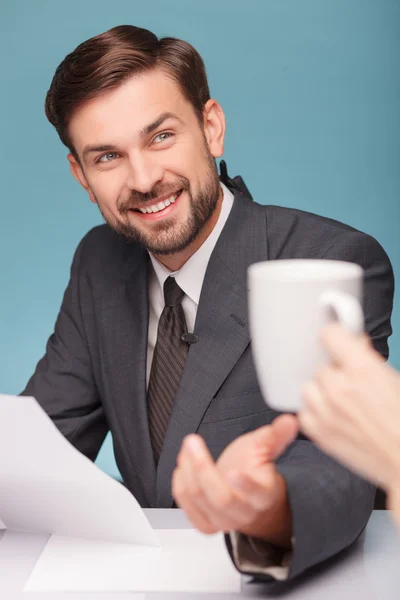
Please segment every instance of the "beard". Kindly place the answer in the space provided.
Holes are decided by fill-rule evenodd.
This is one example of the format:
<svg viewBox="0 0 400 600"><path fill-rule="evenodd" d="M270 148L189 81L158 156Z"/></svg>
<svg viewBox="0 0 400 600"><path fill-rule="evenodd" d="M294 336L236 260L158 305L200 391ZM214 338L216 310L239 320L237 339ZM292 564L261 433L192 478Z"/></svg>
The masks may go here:
<svg viewBox="0 0 400 600"><path fill-rule="evenodd" d="M142 193L133 191L128 199L119 204L118 209L121 219L105 215L98 204L101 214L110 227L130 242L135 242L140 244L153 254L168 255L179 253L186 249L197 237L211 217L216 208L220 191L220 183L215 160L205 147L208 167L205 179L201 188L196 194L192 193L189 180L183 177L178 177L173 184L156 185L149 193ZM155 222L151 224L151 231L145 231L141 228L131 224L128 217L130 211L144 206L150 201L176 193L178 190L187 193L189 201L189 215L185 221L177 222L175 217L166 218L159 223Z"/></svg>

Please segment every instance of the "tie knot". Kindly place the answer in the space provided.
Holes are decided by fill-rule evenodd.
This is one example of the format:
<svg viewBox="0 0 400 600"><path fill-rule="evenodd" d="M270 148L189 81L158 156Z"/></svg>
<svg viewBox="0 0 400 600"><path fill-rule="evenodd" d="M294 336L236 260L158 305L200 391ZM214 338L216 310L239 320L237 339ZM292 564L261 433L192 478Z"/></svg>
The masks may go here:
<svg viewBox="0 0 400 600"><path fill-rule="evenodd" d="M184 295L183 291L176 282L175 277L168 277L164 283L164 293L165 305L169 307L173 307L181 304L182 299Z"/></svg>

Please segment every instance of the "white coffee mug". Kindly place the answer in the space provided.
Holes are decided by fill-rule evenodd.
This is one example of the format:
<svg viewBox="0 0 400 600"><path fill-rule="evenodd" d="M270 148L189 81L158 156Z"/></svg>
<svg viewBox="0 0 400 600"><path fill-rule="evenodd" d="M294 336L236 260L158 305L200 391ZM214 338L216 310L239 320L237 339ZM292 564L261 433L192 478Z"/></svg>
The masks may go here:
<svg viewBox="0 0 400 600"><path fill-rule="evenodd" d="M302 404L301 391L304 384L313 377L316 370L328 360L320 341L321 328L330 322L338 321L354 333L362 333L364 326L363 310L361 305L363 292L363 270L359 265L347 262L324 260L294 259L261 262L251 265L248 270L250 331L253 356L261 390L267 404L278 411L287 412L298 412Z"/></svg>

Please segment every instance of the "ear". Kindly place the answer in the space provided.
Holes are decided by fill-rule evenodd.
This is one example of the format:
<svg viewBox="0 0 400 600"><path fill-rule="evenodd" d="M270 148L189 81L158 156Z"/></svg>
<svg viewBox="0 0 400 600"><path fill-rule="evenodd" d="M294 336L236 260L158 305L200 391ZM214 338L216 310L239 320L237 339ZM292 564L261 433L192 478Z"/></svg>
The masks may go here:
<svg viewBox="0 0 400 600"><path fill-rule="evenodd" d="M223 155L224 151L224 140L226 127L225 116L221 106L216 100L210 98L205 105L203 110L204 130L205 136L211 153L214 158L217 158Z"/></svg>
<svg viewBox="0 0 400 600"><path fill-rule="evenodd" d="M82 168L80 164L70 152L67 156L70 166L70 170L72 175L78 182L87 192L92 203L97 204L96 199L89 185L85 176Z"/></svg>

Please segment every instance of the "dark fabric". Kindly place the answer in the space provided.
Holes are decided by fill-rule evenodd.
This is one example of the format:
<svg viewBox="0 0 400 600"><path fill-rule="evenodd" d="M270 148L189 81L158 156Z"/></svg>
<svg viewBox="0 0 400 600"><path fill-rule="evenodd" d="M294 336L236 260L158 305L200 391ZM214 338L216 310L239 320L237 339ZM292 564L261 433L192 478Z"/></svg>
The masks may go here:
<svg viewBox="0 0 400 600"><path fill-rule="evenodd" d="M374 504L374 509L377 510L387 510L387 496L386 492L382 489L381 488L377 488L376 493Z"/></svg>
<svg viewBox="0 0 400 600"><path fill-rule="evenodd" d="M180 383L188 351L188 344L180 339L182 334L186 332L186 323L183 309L181 303L184 293L178 285L174 277L168 277L164 284L164 295L165 305L159 320L156 344L154 350L148 389L148 402L150 435L156 463L158 463L172 409Z"/></svg>
<svg viewBox="0 0 400 600"><path fill-rule="evenodd" d="M198 432L204 439L215 459L236 436L273 421L277 414L261 394L253 362L248 325L247 267L257 261L298 258L333 259L355 262L364 269L364 306L366 329L378 351L387 358L394 285L392 269L387 255L375 239L339 222L294 209L256 204L236 190L232 210L211 256L202 288L194 330L199 339L189 350L157 467L154 460L148 422L146 379L148 319L148 254L141 246L125 241L105 225L93 228L80 243L73 261L70 278L53 334L49 339L45 353L23 393L34 396L68 440L79 450L92 459L96 457L107 431L111 430L117 464L127 487L143 507L172 507L171 479L182 440L188 433ZM311 441L298 439L277 463L286 483L292 512L295 543L290 572L292 578L350 545L364 529L373 508L375 488L324 454Z"/></svg>

